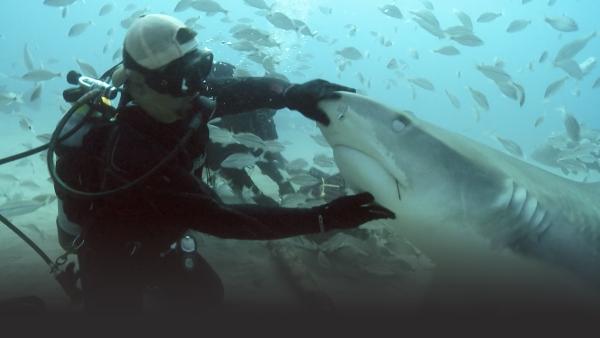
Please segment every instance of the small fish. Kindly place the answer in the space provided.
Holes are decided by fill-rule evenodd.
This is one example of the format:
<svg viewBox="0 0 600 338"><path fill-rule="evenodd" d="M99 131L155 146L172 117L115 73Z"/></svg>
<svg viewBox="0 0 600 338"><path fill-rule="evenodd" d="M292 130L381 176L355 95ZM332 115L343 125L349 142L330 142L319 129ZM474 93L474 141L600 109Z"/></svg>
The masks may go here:
<svg viewBox="0 0 600 338"><path fill-rule="evenodd" d="M234 153L225 158L221 164L221 166L225 168L242 169L246 167L252 166L262 159L249 153Z"/></svg>
<svg viewBox="0 0 600 338"><path fill-rule="evenodd" d="M289 193L291 194L284 195L281 201L281 206L284 207L297 207L302 204L306 201L308 197L306 194L300 193Z"/></svg>
<svg viewBox="0 0 600 338"><path fill-rule="evenodd" d="M566 44L560 49L555 58L554 63L557 64L562 61L572 59L582 50L586 47L590 40L594 38L597 33L595 32L586 37L577 39Z"/></svg>
<svg viewBox="0 0 600 338"><path fill-rule="evenodd" d="M264 147L263 149L267 152L275 153L279 153L285 150L285 145L275 140L269 140L264 142Z"/></svg>
<svg viewBox="0 0 600 338"><path fill-rule="evenodd" d="M564 123L567 134L574 142L578 142L580 141L580 137L581 129L580 125L576 118L571 114L564 112Z"/></svg>
<svg viewBox="0 0 600 338"><path fill-rule="evenodd" d="M286 168L289 171L293 172L302 170L308 166L309 164L307 161L301 158L299 158L287 163Z"/></svg>
<svg viewBox="0 0 600 338"><path fill-rule="evenodd" d="M0 205L0 214L4 216L10 218L31 213L44 206L48 204L48 200L46 196L40 195L31 200L18 200L10 201Z"/></svg>
<svg viewBox="0 0 600 338"><path fill-rule="evenodd" d="M565 71L568 75L578 80L579 80L583 77L583 73L578 63L575 61L568 59L570 60L564 60L555 64L556 67L560 68Z"/></svg>
<svg viewBox="0 0 600 338"><path fill-rule="evenodd" d="M470 87L467 87L471 94L471 95L476 103L477 103L479 107L485 111L488 111L490 107L486 96L481 92Z"/></svg>
<svg viewBox="0 0 600 338"><path fill-rule="evenodd" d="M600 77L598 77L594 82L592 86L592 89L600 88Z"/></svg>
<svg viewBox="0 0 600 338"><path fill-rule="evenodd" d="M23 101L21 95L11 92L0 92L0 106L5 106L9 105L13 103L22 103Z"/></svg>
<svg viewBox="0 0 600 338"><path fill-rule="evenodd" d="M473 34L464 34L466 35L452 36L451 39L465 46L474 47L482 46L485 43L480 38Z"/></svg>
<svg viewBox="0 0 600 338"><path fill-rule="evenodd" d="M50 80L54 78L62 76L61 75L61 73L54 73L50 71L42 69L36 69L38 70L33 70L28 72L21 77L23 80L37 82Z"/></svg>
<svg viewBox="0 0 600 338"><path fill-rule="evenodd" d="M73 37L78 36L84 32L92 23L92 21L86 21L88 22L77 23L72 26L69 30L68 35L69 37Z"/></svg>
<svg viewBox="0 0 600 338"><path fill-rule="evenodd" d="M394 58L392 58L388 63L386 67L388 69L395 70L393 69L398 69L399 67L398 61Z"/></svg>
<svg viewBox="0 0 600 338"><path fill-rule="evenodd" d="M191 8L192 3L196 0L180 0L176 5L173 11L176 12L181 12L190 8Z"/></svg>
<svg viewBox="0 0 600 338"><path fill-rule="evenodd" d="M31 102L35 101L40 98L42 91L42 83L40 82L41 83L37 83L35 87L30 96L29 101Z"/></svg>
<svg viewBox="0 0 600 338"><path fill-rule="evenodd" d="M546 99L550 97L563 87L564 83L570 78L566 76L550 84L547 88L545 92L544 97Z"/></svg>
<svg viewBox="0 0 600 338"><path fill-rule="evenodd" d="M460 53L460 51L456 48L453 46L445 46L443 47L442 47L433 51L433 52L444 55L450 56L459 55Z"/></svg>
<svg viewBox="0 0 600 338"><path fill-rule="evenodd" d="M555 29L562 32L573 32L578 30L578 24L571 18L563 15L558 17L545 17L545 22L547 23Z"/></svg>
<svg viewBox="0 0 600 338"><path fill-rule="evenodd" d="M62 8L61 16L62 18L66 18L68 13L68 6L67 8L66 6Z"/></svg>
<svg viewBox="0 0 600 338"><path fill-rule="evenodd" d="M52 134L48 133L46 133L42 134L36 135L36 138L41 142L45 144L45 143L49 143L51 138Z"/></svg>
<svg viewBox="0 0 600 338"><path fill-rule="evenodd" d="M379 8L382 13L393 18L399 19L403 19L403 15L398 7L394 5L391 5L387 4L389 5L384 5L383 7Z"/></svg>
<svg viewBox="0 0 600 338"><path fill-rule="evenodd" d="M461 105L460 102L457 97L453 95L446 90L445 91L445 92L448 98L451 103L456 109L460 109Z"/></svg>
<svg viewBox="0 0 600 338"><path fill-rule="evenodd" d="M324 168L332 168L336 166L335 162L334 161L331 157L324 154L318 154L313 157L313 162L317 165Z"/></svg>
<svg viewBox="0 0 600 338"><path fill-rule="evenodd" d="M233 139L234 139L239 143L249 148L256 149L261 149L265 146L265 142L263 139L256 135L251 133L243 132L244 133L239 133L233 134Z"/></svg>
<svg viewBox="0 0 600 338"><path fill-rule="evenodd" d="M2 182L4 184L8 183L11 184L18 182L19 180L16 176L9 174L0 173L0 182Z"/></svg>
<svg viewBox="0 0 600 338"><path fill-rule="evenodd" d="M197 10L205 13L209 16L216 15L214 14L221 13L226 14L229 12L223 8L220 4L214 1L210 0L196 0L191 3L191 7Z"/></svg>
<svg viewBox="0 0 600 338"><path fill-rule="evenodd" d="M531 24L531 20L519 19L512 21L509 25L506 30L506 32L511 33L519 32L520 31L524 30L527 26Z"/></svg>
<svg viewBox="0 0 600 338"><path fill-rule="evenodd" d="M19 121L19 126L24 130L29 132L33 132L33 129L32 122L29 118L25 117L21 117Z"/></svg>
<svg viewBox="0 0 600 338"><path fill-rule="evenodd" d="M114 5L112 3L108 3L104 5L103 5L99 11L99 16L104 16L110 13L114 9Z"/></svg>
<svg viewBox="0 0 600 338"><path fill-rule="evenodd" d="M523 152L520 146L515 142L514 141L496 136L496 138L508 152L515 156L523 158Z"/></svg>
<svg viewBox="0 0 600 338"><path fill-rule="evenodd" d="M478 17L477 22L482 23L488 23L494 20L503 15L501 13L487 12L482 14Z"/></svg>
<svg viewBox="0 0 600 338"><path fill-rule="evenodd" d="M320 180L313 176L309 174L300 174L290 178L290 182L300 186L303 187L312 186L320 183Z"/></svg>
<svg viewBox="0 0 600 338"><path fill-rule="evenodd" d="M543 63L547 60L548 54L547 50L546 52L545 50L540 56L538 61L539 63Z"/></svg>
<svg viewBox="0 0 600 338"><path fill-rule="evenodd" d="M296 26L293 21L288 16L281 12L272 12L267 15L266 18L272 25L280 29L286 30L290 30L294 31L297 29Z"/></svg>
<svg viewBox="0 0 600 338"><path fill-rule="evenodd" d="M544 122L544 116L542 115L543 116L539 116L534 122L534 127L536 127L536 128Z"/></svg>
<svg viewBox="0 0 600 338"><path fill-rule="evenodd" d="M93 66L88 63L87 63L80 59L76 59L76 62L85 76L88 76L94 78L98 78L98 75L96 71Z"/></svg>
<svg viewBox="0 0 600 338"><path fill-rule="evenodd" d="M44 0L44 5L55 7L63 7L68 6L72 4L78 0Z"/></svg>
<svg viewBox="0 0 600 338"><path fill-rule="evenodd" d="M233 133L227 130L214 125L210 123L209 122L208 127L210 140L215 143L218 143L226 145L231 144L236 142L233 137Z"/></svg>
<svg viewBox="0 0 600 338"><path fill-rule="evenodd" d="M475 68L485 76L495 82L503 83L513 81L510 75L506 73L503 69L495 66L485 65L479 65Z"/></svg>
<svg viewBox="0 0 600 338"><path fill-rule="evenodd" d="M113 54L112 58L113 60L117 60L121 58L123 53L122 52L122 48L120 48L116 50Z"/></svg>
<svg viewBox="0 0 600 338"><path fill-rule="evenodd" d="M24 180L20 182L20 187L32 189L37 189L41 188L41 186L32 180Z"/></svg>
<svg viewBox="0 0 600 338"><path fill-rule="evenodd" d="M454 13L461 22L462 26L471 31L473 30L473 26L472 21L469 15L462 11L458 10L454 10Z"/></svg>
<svg viewBox="0 0 600 338"><path fill-rule="evenodd" d="M407 81L417 86L426 90L433 91L435 90L435 88L433 84L428 80L424 78L408 78Z"/></svg>
<svg viewBox="0 0 600 338"><path fill-rule="evenodd" d="M337 51L334 53L347 59L352 60L358 60L363 58L362 54L359 50L354 47L347 47Z"/></svg>
<svg viewBox="0 0 600 338"><path fill-rule="evenodd" d="M269 10L271 9L271 6L268 6L265 2L264 0L244 0L244 1L247 5L258 9Z"/></svg>

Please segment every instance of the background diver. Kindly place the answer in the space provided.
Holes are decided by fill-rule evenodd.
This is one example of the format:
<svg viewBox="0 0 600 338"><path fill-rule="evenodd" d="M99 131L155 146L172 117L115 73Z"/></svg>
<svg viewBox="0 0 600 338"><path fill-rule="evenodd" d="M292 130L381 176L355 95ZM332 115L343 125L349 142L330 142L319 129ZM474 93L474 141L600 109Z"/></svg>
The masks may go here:
<svg viewBox="0 0 600 338"><path fill-rule="evenodd" d="M337 98L335 91L355 91L320 79L296 85L276 78L206 78L212 67L212 53L199 48L193 31L173 17L153 14L140 17L127 31L123 51L123 67L113 74L113 85L124 85L115 121L94 120L57 146L56 174L69 186L88 192L106 191L132 181L144 174L176 149L176 156L153 175L131 189L99 198L81 198L55 182L55 190L59 200L58 232L61 245L68 249L75 239L81 245L77 251L84 307L89 312L133 312L142 310L145 288L154 287L170 311L196 311L221 304L225 294L219 277L200 255L184 256L196 249L192 238L186 235L188 228L223 238L266 240L356 227L371 220L395 217L392 212L373 203L373 196L367 193L341 197L321 206L297 209L252 205L224 205L213 191L192 173L202 168L208 137L208 119L264 108L279 109L287 107L321 123L328 124L327 117L317 107L318 100ZM182 147L178 147L184 134L192 135Z"/></svg>

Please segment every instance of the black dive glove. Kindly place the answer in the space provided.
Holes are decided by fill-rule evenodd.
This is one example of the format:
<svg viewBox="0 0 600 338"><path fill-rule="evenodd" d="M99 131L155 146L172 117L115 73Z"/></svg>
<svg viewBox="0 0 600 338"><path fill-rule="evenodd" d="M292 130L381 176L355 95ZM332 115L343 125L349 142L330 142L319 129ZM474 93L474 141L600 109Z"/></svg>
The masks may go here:
<svg viewBox="0 0 600 338"><path fill-rule="evenodd" d="M345 91L355 93L356 89L336 84L320 79L316 79L302 84L295 84L288 88L284 93L285 103L288 108L298 111L308 118L323 124L327 126L329 123L329 119L325 113L318 106L318 101L326 99L335 99L340 98L340 94L336 91Z"/></svg>
<svg viewBox="0 0 600 338"><path fill-rule="evenodd" d="M387 218L395 219L394 213L387 209L378 205L373 204L374 198L370 193L361 193L356 195L340 197L327 204L317 207L319 220L319 225L321 232L337 229L348 229L357 227L362 224L373 220Z"/></svg>

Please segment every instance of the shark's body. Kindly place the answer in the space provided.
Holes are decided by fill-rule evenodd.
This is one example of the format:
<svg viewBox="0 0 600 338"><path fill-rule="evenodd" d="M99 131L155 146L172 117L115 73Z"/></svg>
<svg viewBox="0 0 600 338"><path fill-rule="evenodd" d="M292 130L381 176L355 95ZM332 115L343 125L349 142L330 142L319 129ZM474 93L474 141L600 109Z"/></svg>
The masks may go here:
<svg viewBox="0 0 600 338"><path fill-rule="evenodd" d="M333 148L335 159L342 174L349 184L359 190L373 193L377 202L395 212L402 232L436 262L450 262L455 254L463 260L478 254L474 251L456 252L474 238L479 239L478 248L504 248L520 256L534 258L566 270L600 287L600 183L583 184L568 180L465 137L420 120L408 113L389 108L360 95L343 93L340 100L322 102L321 106L332 122L328 127L320 126L325 137Z"/></svg>

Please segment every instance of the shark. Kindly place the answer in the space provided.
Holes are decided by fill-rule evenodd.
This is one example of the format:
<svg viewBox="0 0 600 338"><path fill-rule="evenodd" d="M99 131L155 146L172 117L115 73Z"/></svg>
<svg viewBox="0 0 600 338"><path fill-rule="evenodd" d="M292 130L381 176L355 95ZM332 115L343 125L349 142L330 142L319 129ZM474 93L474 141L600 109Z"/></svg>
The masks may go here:
<svg viewBox="0 0 600 338"><path fill-rule="evenodd" d="M347 184L357 191L367 191L373 194L377 203L395 212L397 223L402 233L437 264L456 264L472 259L486 250L504 252L555 268L580 280L587 285L600 286L600 183L580 183L562 177L467 137L418 118L411 112L392 108L364 96L340 91L341 98L321 101L318 106L330 119L330 125L318 124L324 137L332 147L335 161Z"/></svg>

